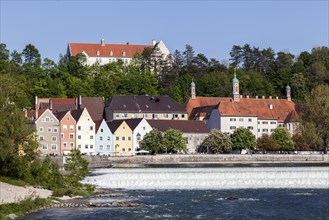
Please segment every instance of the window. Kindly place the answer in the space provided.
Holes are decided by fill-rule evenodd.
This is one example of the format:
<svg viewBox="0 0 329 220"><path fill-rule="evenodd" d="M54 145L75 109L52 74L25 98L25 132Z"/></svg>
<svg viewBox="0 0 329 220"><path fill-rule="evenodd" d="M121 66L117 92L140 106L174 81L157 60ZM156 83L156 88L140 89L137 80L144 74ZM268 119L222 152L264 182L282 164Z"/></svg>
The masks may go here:
<svg viewBox="0 0 329 220"><path fill-rule="evenodd" d="M103 129L101 129L101 132L103 132Z"/></svg>
<svg viewBox="0 0 329 220"><path fill-rule="evenodd" d="M78 130L81 131L81 126L78 126Z"/></svg>
<svg viewBox="0 0 329 220"><path fill-rule="evenodd" d="M69 139L70 137L70 139L74 139L74 134L70 133Z"/></svg>
<svg viewBox="0 0 329 220"><path fill-rule="evenodd" d="M115 117L118 118L121 116L118 114L116 114Z"/></svg>
<svg viewBox="0 0 329 220"><path fill-rule="evenodd" d="M230 126L230 130L236 130L236 126Z"/></svg>
<svg viewBox="0 0 329 220"><path fill-rule="evenodd" d="M147 114L143 114L143 118L147 118Z"/></svg>
<svg viewBox="0 0 329 220"><path fill-rule="evenodd" d="M249 117L248 122L252 122L252 118L250 118Z"/></svg>
<svg viewBox="0 0 329 220"><path fill-rule="evenodd" d="M230 118L230 121L236 121L236 118Z"/></svg>
<svg viewBox="0 0 329 220"><path fill-rule="evenodd" d="M258 132L260 132L260 129L258 129Z"/></svg>
<svg viewBox="0 0 329 220"><path fill-rule="evenodd" d="M49 128L47 129L50 134L52 132L52 128L51 127L47 127Z"/></svg>
<svg viewBox="0 0 329 220"><path fill-rule="evenodd" d="M116 140L118 141L119 140L119 136L116 136Z"/></svg>
<svg viewBox="0 0 329 220"><path fill-rule="evenodd" d="M81 149L81 144L80 145L79 143L78 148Z"/></svg>
<svg viewBox="0 0 329 220"><path fill-rule="evenodd" d="M131 137L129 135L128 140L129 141L131 141Z"/></svg>
<svg viewBox="0 0 329 220"><path fill-rule="evenodd" d="M93 145L90 145L90 149L93 149Z"/></svg>
<svg viewBox="0 0 329 220"><path fill-rule="evenodd" d="M250 130L253 130L253 126L248 126L249 131Z"/></svg>
<svg viewBox="0 0 329 220"><path fill-rule="evenodd" d="M133 118L137 118L137 114L132 114L131 118L132 117Z"/></svg>
<svg viewBox="0 0 329 220"><path fill-rule="evenodd" d="M100 51L98 50L96 53L97 57L98 56L100 55Z"/></svg>
<svg viewBox="0 0 329 220"><path fill-rule="evenodd" d="M45 119L43 118L40 120L43 122L45 122Z"/></svg>
<svg viewBox="0 0 329 220"><path fill-rule="evenodd" d="M275 129L271 129L271 132L274 132Z"/></svg>
<svg viewBox="0 0 329 220"><path fill-rule="evenodd" d="M107 140L110 141L110 136L109 137L108 135Z"/></svg>
<svg viewBox="0 0 329 220"><path fill-rule="evenodd" d="M268 122L267 121L263 121L262 124L268 124Z"/></svg>
<svg viewBox="0 0 329 220"><path fill-rule="evenodd" d="M78 135L78 139L81 139L81 135Z"/></svg>
<svg viewBox="0 0 329 220"><path fill-rule="evenodd" d="M122 141L125 141L125 136L123 136L122 139Z"/></svg>
<svg viewBox="0 0 329 220"><path fill-rule="evenodd" d="M67 120L70 120L70 117L67 117Z"/></svg>
<svg viewBox="0 0 329 220"><path fill-rule="evenodd" d="M123 153L125 150L125 148L122 148Z"/></svg>
<svg viewBox="0 0 329 220"><path fill-rule="evenodd" d="M93 126L90 126L90 130L92 131L93 130Z"/></svg>
<svg viewBox="0 0 329 220"><path fill-rule="evenodd" d="M131 151L131 148L128 148L128 151Z"/></svg>
<svg viewBox="0 0 329 220"><path fill-rule="evenodd" d="M260 121L258 121L258 124L260 124Z"/></svg>
<svg viewBox="0 0 329 220"><path fill-rule="evenodd" d="M99 150L103 150L103 145L100 145L99 148Z"/></svg>
<svg viewBox="0 0 329 220"><path fill-rule="evenodd" d="M100 138L101 142L103 139L103 137L101 135Z"/></svg>
<svg viewBox="0 0 329 220"><path fill-rule="evenodd" d="M126 56L126 52L124 50L122 53L122 56Z"/></svg>
<svg viewBox="0 0 329 220"><path fill-rule="evenodd" d="M53 128L53 132L56 133L58 132L58 129L57 128Z"/></svg>
<svg viewBox="0 0 329 220"><path fill-rule="evenodd" d="M42 141L44 140L44 136L39 136L39 140Z"/></svg>
<svg viewBox="0 0 329 220"><path fill-rule="evenodd" d="M57 145L56 144L52 144L51 147L52 150L57 150Z"/></svg>
<svg viewBox="0 0 329 220"><path fill-rule="evenodd" d="M186 136L185 140L185 144L188 144L188 138Z"/></svg>
<svg viewBox="0 0 329 220"><path fill-rule="evenodd" d="M146 127L144 125L143 130L146 130Z"/></svg>
<svg viewBox="0 0 329 220"><path fill-rule="evenodd" d="M178 114L174 114L174 118L178 118Z"/></svg>
<svg viewBox="0 0 329 220"><path fill-rule="evenodd" d="M90 135L90 139L93 139L93 135Z"/></svg>
<svg viewBox="0 0 329 220"><path fill-rule="evenodd" d="M110 150L110 145L107 145L107 150Z"/></svg>
<svg viewBox="0 0 329 220"><path fill-rule="evenodd" d="M163 114L164 119L165 118L168 118L168 114Z"/></svg>
<svg viewBox="0 0 329 220"><path fill-rule="evenodd" d="M67 125L63 125L63 130L67 130Z"/></svg>
<svg viewBox="0 0 329 220"><path fill-rule="evenodd" d="M110 56L113 56L113 52L111 50L110 52Z"/></svg>
<svg viewBox="0 0 329 220"><path fill-rule="evenodd" d="M72 125L70 125L70 130L73 131L74 130L74 126Z"/></svg>
<svg viewBox="0 0 329 220"><path fill-rule="evenodd" d="M127 113L123 113L122 116L123 118L127 118Z"/></svg>
<svg viewBox="0 0 329 220"><path fill-rule="evenodd" d="M44 131L43 127L40 127L39 130L39 132L44 132Z"/></svg>
<svg viewBox="0 0 329 220"><path fill-rule="evenodd" d="M245 120L243 118L239 118L239 121L242 122Z"/></svg>
<svg viewBox="0 0 329 220"><path fill-rule="evenodd" d="M271 124L276 124L276 122L275 121L271 121L270 125Z"/></svg>
<svg viewBox="0 0 329 220"><path fill-rule="evenodd" d="M183 114L180 116L183 118L185 118L185 115Z"/></svg>
<svg viewBox="0 0 329 220"><path fill-rule="evenodd" d="M67 142L64 142L63 145L64 148L67 148Z"/></svg>
<svg viewBox="0 0 329 220"><path fill-rule="evenodd" d="M88 145L86 143L85 148L86 149L88 149Z"/></svg>
<svg viewBox="0 0 329 220"><path fill-rule="evenodd" d="M262 129L262 132L268 132L268 129Z"/></svg>
<svg viewBox="0 0 329 220"><path fill-rule="evenodd" d="M125 130L125 126L123 126L123 130Z"/></svg>
<svg viewBox="0 0 329 220"><path fill-rule="evenodd" d="M72 142L70 142L70 149L73 149L74 147L74 143Z"/></svg>
<svg viewBox="0 0 329 220"><path fill-rule="evenodd" d="M141 135L138 133L136 136L137 138L138 143L141 139Z"/></svg>
<svg viewBox="0 0 329 220"><path fill-rule="evenodd" d="M57 141L57 137L56 136L52 136L52 142L56 142Z"/></svg>
<svg viewBox="0 0 329 220"><path fill-rule="evenodd" d="M46 144L42 144L42 149L44 150L48 150L48 145Z"/></svg>
<svg viewBox="0 0 329 220"><path fill-rule="evenodd" d="M47 116L45 119L46 122L49 122L50 120L49 116L48 118Z"/></svg>

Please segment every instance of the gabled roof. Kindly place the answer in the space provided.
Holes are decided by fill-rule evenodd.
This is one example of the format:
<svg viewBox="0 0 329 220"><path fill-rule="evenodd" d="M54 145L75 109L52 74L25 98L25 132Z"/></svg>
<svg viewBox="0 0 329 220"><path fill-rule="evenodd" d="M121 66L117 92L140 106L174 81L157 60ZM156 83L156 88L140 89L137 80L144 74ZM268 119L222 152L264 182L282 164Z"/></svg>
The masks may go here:
<svg viewBox="0 0 329 220"><path fill-rule="evenodd" d="M218 110L222 116L251 116L258 117L258 119L270 119L277 120L280 122L284 122L290 112L294 110L295 106L294 102L283 99L262 99L246 98L242 98L239 102L229 101L221 101L218 106Z"/></svg>
<svg viewBox="0 0 329 220"><path fill-rule="evenodd" d="M179 104L175 100L168 96L113 96L107 104L106 108L110 109L114 112L144 112L149 113L147 112L162 113L168 112L177 113L181 113L185 112L184 106Z"/></svg>
<svg viewBox="0 0 329 220"><path fill-rule="evenodd" d="M208 129L203 121L187 120L147 120L151 127L163 132L168 130L171 129L179 130L183 132L184 133L209 133Z"/></svg>
<svg viewBox="0 0 329 220"><path fill-rule="evenodd" d="M76 109L78 110L73 110L72 109L71 114L76 121L77 123L80 118L84 109Z"/></svg>
<svg viewBox="0 0 329 220"><path fill-rule="evenodd" d="M28 110L27 113L27 118L28 116L31 120L35 120L38 118L35 118L36 114L36 110ZM47 110L45 109L39 109L38 112L38 117L40 117L44 112L45 111Z"/></svg>
<svg viewBox="0 0 329 220"><path fill-rule="evenodd" d="M143 119L144 118L139 118L135 119L126 119L125 121L131 129L133 131L140 123Z"/></svg>
<svg viewBox="0 0 329 220"><path fill-rule="evenodd" d="M103 46L100 42L99 44L85 43L69 43L69 48L70 56L75 56L82 52L86 53L89 57L117 57L128 58L132 58L136 53L137 52L142 53L145 48L153 48L153 46L151 45L143 45L121 44L106 44ZM98 50L99 51L99 55L97 55ZM112 56L111 56L111 52L112 52ZM124 55L125 52L125 57Z"/></svg>
<svg viewBox="0 0 329 220"><path fill-rule="evenodd" d="M43 114L39 114L39 116L35 121L36 124L37 122L41 117L42 115L47 113L48 111L52 117L59 122L59 121L56 116L52 113L53 112L48 109L46 109L41 113Z"/></svg>
<svg viewBox="0 0 329 220"><path fill-rule="evenodd" d="M74 98L38 98L38 101L39 109L44 109L51 108L52 112L54 113L66 111L76 109L76 99Z"/></svg>
<svg viewBox="0 0 329 220"><path fill-rule="evenodd" d="M62 112L58 112L53 114L57 117L57 118L60 122L63 118L69 111L64 111Z"/></svg>
<svg viewBox="0 0 329 220"><path fill-rule="evenodd" d="M107 124L112 133L113 134L123 122L123 120L114 120L110 122L107 122Z"/></svg>
<svg viewBox="0 0 329 220"><path fill-rule="evenodd" d="M95 121L102 120L103 118L104 108L105 104L104 103L104 99L101 97L82 97L81 100L81 104L80 108L87 108L90 115L94 122Z"/></svg>
<svg viewBox="0 0 329 220"><path fill-rule="evenodd" d="M95 126L95 132L97 133L99 128L100 128L101 123L102 125L103 120L96 120L95 122L94 120ZM105 121L105 120L104 119L104 121Z"/></svg>

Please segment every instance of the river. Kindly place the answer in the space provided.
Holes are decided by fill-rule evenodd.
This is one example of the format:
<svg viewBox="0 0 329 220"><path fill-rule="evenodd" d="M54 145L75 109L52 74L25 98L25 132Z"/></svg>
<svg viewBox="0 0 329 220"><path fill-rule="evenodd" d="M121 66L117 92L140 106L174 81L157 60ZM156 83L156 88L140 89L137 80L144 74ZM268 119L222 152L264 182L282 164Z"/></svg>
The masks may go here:
<svg viewBox="0 0 329 220"><path fill-rule="evenodd" d="M52 208L27 215L22 219L151 219L329 219L329 166L300 166L298 167L203 167L181 168L120 168L98 169L93 171L91 175L86 178L83 182L95 184L99 188L109 189L111 193L107 195L79 200L76 202L105 203L116 201L129 201L145 204L139 207ZM110 195L120 195L115 197Z"/></svg>

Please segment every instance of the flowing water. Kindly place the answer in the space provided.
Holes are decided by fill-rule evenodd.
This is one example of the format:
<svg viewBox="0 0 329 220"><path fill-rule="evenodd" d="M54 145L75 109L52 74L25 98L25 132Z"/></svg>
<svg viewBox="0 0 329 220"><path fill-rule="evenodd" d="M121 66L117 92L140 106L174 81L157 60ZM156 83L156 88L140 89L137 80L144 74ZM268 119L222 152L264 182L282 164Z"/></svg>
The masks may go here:
<svg viewBox="0 0 329 220"><path fill-rule="evenodd" d="M28 215L23 219L151 219L329 219L329 167L224 167L208 168L204 167L192 168L130 168L123 169L115 168L95 170L84 182L94 184L98 187L111 190L111 195L122 195L118 197L105 196L85 199L78 202L105 203L116 201L130 201L145 204L140 207L75 208L52 208Z"/></svg>

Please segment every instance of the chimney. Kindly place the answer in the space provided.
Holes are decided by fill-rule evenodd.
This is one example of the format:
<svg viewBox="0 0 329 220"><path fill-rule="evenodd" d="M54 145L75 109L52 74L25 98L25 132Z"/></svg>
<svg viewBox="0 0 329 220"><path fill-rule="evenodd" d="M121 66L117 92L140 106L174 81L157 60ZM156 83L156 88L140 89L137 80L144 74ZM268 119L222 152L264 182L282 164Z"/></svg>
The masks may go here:
<svg viewBox="0 0 329 220"><path fill-rule="evenodd" d="M262 99L265 99L265 96L262 96Z"/></svg>
<svg viewBox="0 0 329 220"><path fill-rule="evenodd" d="M125 43L128 45L129 45L129 42Z"/></svg>
<svg viewBox="0 0 329 220"><path fill-rule="evenodd" d="M105 46L105 39L101 39L101 45L104 46Z"/></svg>
<svg viewBox="0 0 329 220"><path fill-rule="evenodd" d="M269 99L272 99L272 96L269 96Z"/></svg>
<svg viewBox="0 0 329 220"><path fill-rule="evenodd" d="M38 111L39 107L38 102L38 98L39 97L35 96L35 119L39 118L38 117Z"/></svg>
<svg viewBox="0 0 329 220"><path fill-rule="evenodd" d="M79 102L78 109L80 109L82 104L82 99L80 94L79 97Z"/></svg>
<svg viewBox="0 0 329 220"><path fill-rule="evenodd" d="M246 98L249 99L249 95L247 95Z"/></svg>
<svg viewBox="0 0 329 220"><path fill-rule="evenodd" d="M273 109L273 105L271 104L269 104L269 109L273 110L271 109Z"/></svg>
<svg viewBox="0 0 329 220"><path fill-rule="evenodd" d="M255 96L256 99L258 99L258 96Z"/></svg>
<svg viewBox="0 0 329 220"><path fill-rule="evenodd" d="M277 99L279 99L277 95L276 98Z"/></svg>
<svg viewBox="0 0 329 220"><path fill-rule="evenodd" d="M243 95L240 95L240 99L244 98L243 97Z"/></svg>
<svg viewBox="0 0 329 220"><path fill-rule="evenodd" d="M155 39L152 40L152 45L155 46L156 44L157 43Z"/></svg>
<svg viewBox="0 0 329 220"><path fill-rule="evenodd" d="M53 100L51 98L49 101L49 109L52 110L53 110Z"/></svg>

